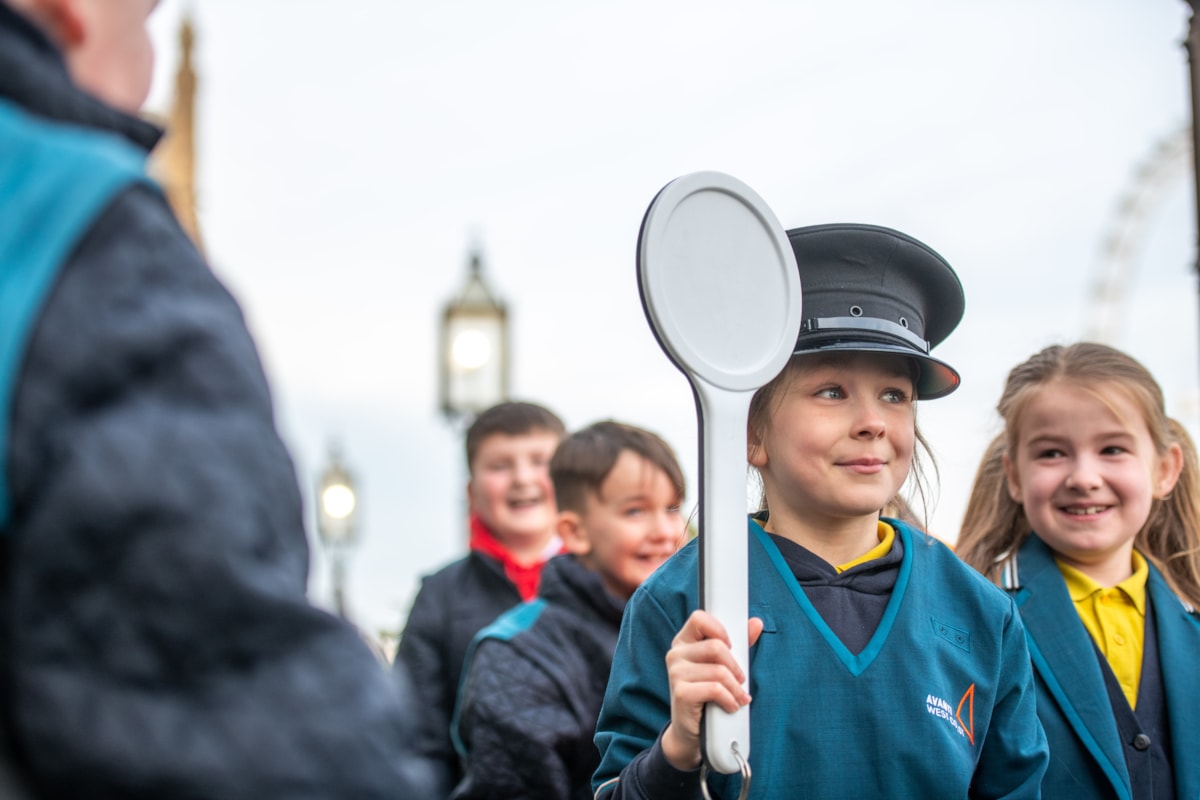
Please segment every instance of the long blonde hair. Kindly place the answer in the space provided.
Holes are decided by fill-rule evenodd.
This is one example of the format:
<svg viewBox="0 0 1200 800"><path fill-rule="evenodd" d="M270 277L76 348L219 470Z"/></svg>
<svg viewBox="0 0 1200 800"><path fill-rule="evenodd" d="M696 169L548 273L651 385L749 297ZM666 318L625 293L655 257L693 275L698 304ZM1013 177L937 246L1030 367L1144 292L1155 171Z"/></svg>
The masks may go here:
<svg viewBox="0 0 1200 800"><path fill-rule="evenodd" d="M993 579L999 562L1018 549L1032 531L1022 506L1010 497L1002 459L1016 448L1022 414L1038 389L1053 381L1065 381L1097 392L1100 385L1116 386L1125 392L1141 413L1156 451L1163 457L1174 443L1181 448L1183 467L1173 491L1165 498L1154 498L1148 518L1133 540L1136 548L1161 571L1175 592L1194 605L1200 605L1200 477L1195 446L1181 424L1166 415L1162 390L1146 368L1129 355L1103 344L1085 342L1047 347L1010 371L997 408L1006 428L989 445L979 465L955 551L967 563Z"/></svg>

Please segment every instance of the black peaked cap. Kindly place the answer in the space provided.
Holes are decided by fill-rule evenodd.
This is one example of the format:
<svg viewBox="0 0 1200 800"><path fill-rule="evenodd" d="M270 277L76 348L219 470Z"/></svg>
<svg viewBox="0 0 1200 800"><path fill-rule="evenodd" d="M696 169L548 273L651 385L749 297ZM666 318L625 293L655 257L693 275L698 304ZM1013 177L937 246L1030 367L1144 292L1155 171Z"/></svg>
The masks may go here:
<svg viewBox="0 0 1200 800"><path fill-rule="evenodd" d="M796 354L835 351L894 353L912 358L919 367L916 389L918 398L931 399L951 394L961 382L957 370L928 354L960 323L964 309L964 295L958 276L941 256L920 241L890 228L863 224L841 223L796 228L787 232L796 259L801 280L803 325L794 350Z"/></svg>

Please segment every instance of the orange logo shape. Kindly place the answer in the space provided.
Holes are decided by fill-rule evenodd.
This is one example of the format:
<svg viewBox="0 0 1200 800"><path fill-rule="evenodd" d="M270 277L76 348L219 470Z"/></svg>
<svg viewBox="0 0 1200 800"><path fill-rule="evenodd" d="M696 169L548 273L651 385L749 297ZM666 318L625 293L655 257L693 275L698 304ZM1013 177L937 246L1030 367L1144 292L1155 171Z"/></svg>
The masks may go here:
<svg viewBox="0 0 1200 800"><path fill-rule="evenodd" d="M974 717L973 711L975 690L975 685L973 682L960 700L955 713L955 717L964 730L971 744L974 745L973 719ZM967 717L965 721L962 715L964 705L967 705Z"/></svg>

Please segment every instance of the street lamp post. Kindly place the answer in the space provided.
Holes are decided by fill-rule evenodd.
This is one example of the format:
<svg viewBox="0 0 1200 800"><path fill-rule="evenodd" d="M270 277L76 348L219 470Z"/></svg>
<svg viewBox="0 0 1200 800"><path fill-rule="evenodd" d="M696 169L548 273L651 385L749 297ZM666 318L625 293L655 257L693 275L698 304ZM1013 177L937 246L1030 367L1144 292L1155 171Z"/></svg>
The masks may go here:
<svg viewBox="0 0 1200 800"><path fill-rule="evenodd" d="M1192 12L1189 22L1189 30L1185 45L1189 59L1190 91L1192 122L1194 198L1197 218L1197 258L1196 271L1200 275L1200 172L1195 161L1200 157L1200 23L1196 17L1200 10L1200 0L1187 0Z"/></svg>
<svg viewBox="0 0 1200 800"><path fill-rule="evenodd" d="M354 480L341 462L340 454L336 448L331 448L328 465L319 478L317 487L318 533L331 562L332 581L336 612L343 618L347 617L345 598L345 554L357 539L357 523L358 501Z"/></svg>
<svg viewBox="0 0 1200 800"><path fill-rule="evenodd" d="M507 398L509 389L508 319L506 306L491 292L483 278L481 256L476 252L471 255L467 280L459 294L444 307L439 335L439 370L440 406L443 413L452 424L467 424L476 414Z"/></svg>

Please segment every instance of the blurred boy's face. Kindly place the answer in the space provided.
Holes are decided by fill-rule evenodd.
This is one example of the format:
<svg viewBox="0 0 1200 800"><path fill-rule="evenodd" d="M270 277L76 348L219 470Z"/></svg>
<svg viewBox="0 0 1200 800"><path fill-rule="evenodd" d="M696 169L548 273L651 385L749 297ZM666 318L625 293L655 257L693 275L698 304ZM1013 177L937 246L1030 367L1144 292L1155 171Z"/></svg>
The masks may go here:
<svg viewBox="0 0 1200 800"><path fill-rule="evenodd" d="M642 582L675 552L684 540L686 528L680 509L682 499L663 470L633 452L623 450L597 493L588 495L585 508L572 535L564 536L568 550L573 553L590 569L600 576L606 589L616 597L628 599Z"/></svg>
<svg viewBox="0 0 1200 800"><path fill-rule="evenodd" d="M468 487L469 506L501 544L508 546L527 546L552 538L557 509L548 466L560 439L557 434L542 429L518 435L494 434L483 439L471 465L471 477Z"/></svg>
<svg viewBox="0 0 1200 800"><path fill-rule="evenodd" d="M154 54L147 26L148 19L159 0L35 0L43 13L49 13L70 74L77 85L109 104L128 113L137 113L148 96L153 72Z"/></svg>

